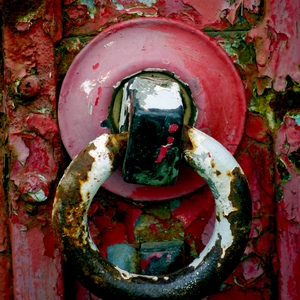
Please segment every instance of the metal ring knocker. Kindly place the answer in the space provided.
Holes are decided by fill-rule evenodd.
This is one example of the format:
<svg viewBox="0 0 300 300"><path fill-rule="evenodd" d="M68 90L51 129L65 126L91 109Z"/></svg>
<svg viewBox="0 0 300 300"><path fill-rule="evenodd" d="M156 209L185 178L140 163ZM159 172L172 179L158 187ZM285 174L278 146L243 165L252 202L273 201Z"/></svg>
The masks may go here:
<svg viewBox="0 0 300 300"><path fill-rule="evenodd" d="M61 241L66 259L74 268L81 282L96 295L104 299L199 299L206 296L213 289L222 283L233 271L242 257L248 238L251 216L251 204L248 183L239 165L230 153L217 141L195 128L186 128L185 132L186 140L184 147L183 155L188 164L201 176L206 180L215 198L216 212L215 227L209 242L205 248L191 264L176 272L162 276L148 276L130 273L115 266L102 257L90 236L87 221L88 210L94 196L102 184L118 166L118 161L122 154L119 150L123 148L127 140L127 134L109 135L102 135L89 144L72 162L66 171L58 186L53 211L53 225Z"/></svg>

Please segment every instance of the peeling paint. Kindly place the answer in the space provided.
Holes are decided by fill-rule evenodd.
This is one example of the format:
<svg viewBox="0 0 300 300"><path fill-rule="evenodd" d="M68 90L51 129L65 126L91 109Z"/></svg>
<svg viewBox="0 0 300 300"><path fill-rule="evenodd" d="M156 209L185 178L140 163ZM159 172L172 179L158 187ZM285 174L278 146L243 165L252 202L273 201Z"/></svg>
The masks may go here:
<svg viewBox="0 0 300 300"><path fill-rule="evenodd" d="M62 156L56 116L56 66L54 52L54 42L58 42L62 35L60 0L24 2L8 1L0 7L3 48L1 52L3 56L3 71L5 80L1 84L4 94L4 116L6 124L5 133L7 140L5 147L6 166L4 172L5 178L6 201L11 208L5 222L10 227L10 236L8 240L11 246L11 250L5 254L12 257L12 264L7 263L6 269L12 274L11 287L4 292L0 283L0 298L8 300L12 298L43 299L49 298L58 300L63 298L61 256L53 241L52 248L56 247L52 257L44 255L45 251L43 240L45 230L49 234L52 230L49 224L49 216L52 206L49 200L50 190L57 177L58 165L62 163ZM3 282L8 277L0 270L1 275L5 276Z"/></svg>
<svg viewBox="0 0 300 300"><path fill-rule="evenodd" d="M183 0L184 3L192 6L202 15L201 18L203 25L213 24L221 21L222 11L229 9L230 5L228 1L222 0L215 0L207 2L205 2L194 0L187 0L189 1Z"/></svg>
<svg viewBox="0 0 300 300"><path fill-rule="evenodd" d="M300 60L298 53L300 45L299 39L297 35L297 29L300 11L300 3L287 0L282 1L265 1L265 15L261 23L256 26L248 33L248 37L254 41L256 52L259 77L269 77L273 82L273 86L276 91L283 91L286 87L286 78L288 75L296 81L300 83L300 74L299 70Z"/></svg>
<svg viewBox="0 0 300 300"><path fill-rule="evenodd" d="M87 226L87 211L92 199L101 185L111 173L114 160L122 149L120 142L125 138L124 134L112 136L102 135L85 148L71 163L59 184L56 195L53 213L53 223L64 246L64 252L69 262L76 266L83 283L88 279L89 285L98 296L102 297L113 292L115 296L120 295L125 299L137 298L142 299L150 299L154 294L156 299L165 299L169 297L173 299L194 298L196 294L202 297L207 294L208 282L213 280L215 284L215 277L230 272L229 268L234 267L232 260L238 262L244 250L248 236L251 209L248 186L245 179L233 157L218 142L214 141L208 136L195 129L188 129L190 139L195 142L193 151L185 150L186 161L193 166L196 170L207 178L216 199L217 213L220 212L220 219L216 223L214 233L206 247L197 259L187 267L169 276L167 280L160 276L147 276L131 273L114 266L109 265L101 255L91 238ZM223 182L219 181L219 175L214 177L210 170L201 169L199 159L203 151L206 157L213 156L214 161L220 163L224 157L232 172L223 172ZM84 255L95 257L88 266ZM90 275L94 273L94 268L101 270L97 278ZM206 272L206 265L209 267L217 261L218 265ZM68 202L64 200L67 194L69 198L71 190L73 194ZM208 147L209 151L201 145L199 139ZM76 169L86 164L89 168ZM114 288L104 289L112 284ZM218 259L213 259L213 255L217 255ZM102 274L110 274L108 278ZM173 288L176 281L176 289ZM122 289L117 288L120 284ZM211 164L209 159L209 168ZM234 212L234 216L230 215Z"/></svg>
<svg viewBox="0 0 300 300"><path fill-rule="evenodd" d="M202 135L191 131L189 134L194 148L190 151L185 151L186 159L188 160L190 156L194 158L198 165L197 172L206 180L214 195L216 203L216 214L220 217L217 218L213 234L209 242L201 253L198 259L195 260L190 266L196 267L213 247L218 239L222 237L221 243L222 253L221 258L224 258L226 251L233 243L233 233L231 232L230 223L227 218L231 213L237 210L232 203L228 202L226 204L226 197L229 197L230 191L230 185L228 182L232 179L225 174L231 173L234 171L229 171L237 167L235 160L230 156L225 158L221 155L228 155L222 150L221 146L218 150L219 145L202 133ZM213 176L213 168L218 168L222 171L220 175ZM226 162L226 165L221 165L221 161ZM212 157L214 158L212 166ZM209 153L207 149L210 149Z"/></svg>
<svg viewBox="0 0 300 300"><path fill-rule="evenodd" d="M55 123L55 86L59 77L59 85L73 59L92 37L112 24L140 16L157 16L180 20L208 32L228 53L237 68L245 86L250 111L247 116L246 133L237 154L237 159L245 172L251 188L254 220L251 231L251 237L241 263L216 294L209 296L209 300L230 299L270 299L278 297L297 299L299 293L299 233L297 188L299 184L298 147L299 108L298 104L299 92L299 40L297 33L299 14L299 2L285 0L263 1L255 0L233 1L217 0L208 2L194 1L153 0L136 2L127 0L99 1L82 0L52 1L45 0L40 3L30 1L31 9L27 10L27 2L6 1L0 8L3 19L3 54L5 78L0 77L3 93L0 97L0 118L4 118L0 131L5 130L1 143L0 169L4 165L4 175L0 180L4 180L6 195L0 185L0 272L4 279L0 283L0 297L9 300L13 298L13 288L34 300L34 290L38 288L37 300L49 296L55 300L51 287L61 299L65 297L83 299L98 299L72 279L73 273L65 268L66 275L62 272L57 251L49 238L49 242L44 242L49 233L42 234L34 229L31 239L45 244L41 250L49 259L37 257L28 265L29 250L24 256L15 254L14 269L27 265L20 277L12 282L7 270L11 271L9 237L6 233L7 222L13 221L17 235L12 242L12 249L16 249L18 234L24 234L24 248L31 235L25 233L41 223L43 227L50 221L44 215L50 212L56 169L46 174L38 163L38 174L47 175L51 186L49 199L43 203L26 202L26 209L18 190L20 182L24 182L29 173L20 172L22 166L34 172L34 149L45 147L46 151L36 151L40 158L47 152L64 168L56 129L51 124L50 119ZM204 206L210 206L206 200L212 197L201 191L183 199L178 197L173 217L178 221L173 234L179 238L183 233L193 257L206 246L196 238L197 234L206 236L206 245L212 231L212 224L207 224L203 215L199 215L200 205L196 199L201 198ZM134 241L133 222L125 234L123 226L114 226L109 216L103 215L101 224L94 219L94 223L105 227L106 235L93 235L93 240L111 245L131 232L131 241ZM21 79L30 74L41 76L41 92L33 102L22 99L17 89ZM148 238L155 238L154 233L160 230L156 237L162 238L171 232L163 234L164 225L150 223ZM5 198L12 207L12 216L1 209ZM60 43L62 32L60 8L64 12L64 40ZM45 276L46 289L41 278L28 278L28 274L39 276L49 269ZM47 142L37 141L38 148L28 146L38 136ZM53 48L51 39L56 42L56 58L51 55ZM59 75L52 66L55 59L59 64ZM96 217L102 206L98 205L92 217ZM96 105L96 95L92 95L91 105ZM66 276L64 292L61 276ZM274 186L276 186L277 204L274 200ZM104 194L100 196L112 200L113 196ZM95 226L89 230L97 233L99 229ZM7 138L10 148L2 143ZM210 216L212 208L208 211L202 209ZM276 158L276 174L273 173ZM202 227L208 228L204 234ZM92 63L96 67L97 59ZM40 239L33 239L35 234ZM275 146L276 154L272 153ZM276 250L274 244L277 238Z"/></svg>

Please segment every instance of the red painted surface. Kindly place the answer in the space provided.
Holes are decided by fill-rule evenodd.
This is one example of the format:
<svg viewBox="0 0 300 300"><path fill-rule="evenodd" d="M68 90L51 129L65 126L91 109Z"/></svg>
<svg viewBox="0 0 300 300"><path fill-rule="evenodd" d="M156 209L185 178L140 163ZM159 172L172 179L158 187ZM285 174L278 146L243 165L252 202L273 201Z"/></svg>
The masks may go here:
<svg viewBox="0 0 300 300"><path fill-rule="evenodd" d="M5 179L3 175L0 178L0 275L0 299L10 299L13 297L12 284L12 276L11 271L12 264L11 251L11 247L8 228L9 208L9 204L7 200L6 195L4 188L4 183ZM3 114L4 111L2 105L2 101L0 100L0 165L0 170L1 174L5 174L5 148L4 144L5 136L4 132L5 124L5 120ZM2 91L3 74L0 73L0 86ZM0 59L0 67L2 70L3 62L1 56ZM0 99L2 98L2 92L0 92ZM0 50L2 50L1 47L0 45Z"/></svg>
<svg viewBox="0 0 300 300"><path fill-rule="evenodd" d="M249 32L248 37L252 39L256 46L256 55L259 77L267 77L267 87L273 86L275 90L280 91L284 90L286 87L286 82L285 80L287 75L291 76L295 81L299 82L300 80L299 67L298 69L299 59L298 51L300 44L297 31L300 3L297 1L286 0L282 1L266 1L265 6L265 14L262 22L255 27Z"/></svg>
<svg viewBox="0 0 300 300"><path fill-rule="evenodd" d="M4 175L0 180L0 299L98 299L76 282L72 270L62 269L62 260L51 229L51 209L57 180L65 167L56 116L56 102L60 84L75 56L91 38L105 28L128 19L142 17L165 17L178 20L206 31L226 50L242 78L249 107L246 120L245 132L236 156L246 174L250 184L253 204L253 219L250 240L241 263L236 270L221 287L220 291L206 299L275 299L299 299L300 288L299 166L300 126L299 122L300 42L297 30L300 17L299 1L285 0L264 1L256 0L237 0L232 4L226 0L200 1L191 0L137 1L133 0L97 1L88 5L76 0L54 1L28 1L28 4L5 0L0 2L0 12L2 20L3 57L0 57L1 70L0 115L0 169ZM192 256L204 248L212 229L213 201L206 188L173 202L167 209L164 203L151 206L128 203L104 192L103 197L115 203L111 207L99 200L94 203L89 211L91 235L105 256L107 246L122 241L137 246L144 238L162 240L171 236L184 237ZM97 89L93 103L98 107L105 89ZM95 61L88 72L100 72L101 61ZM26 80L36 76L39 80L26 85ZM64 17L62 30L62 12Z"/></svg>
<svg viewBox="0 0 300 300"><path fill-rule="evenodd" d="M21 4L13 2L4 2L3 17L3 53L4 65L3 100L6 116L6 154L8 158L6 163L7 181L5 185L7 206L1 205L1 209L9 207L9 215L6 222L9 226L12 263L10 273L13 279L10 283L15 299L61 299L63 295L61 268L61 256L59 251L54 245L54 241L48 238L52 233L50 222L51 214L51 203L53 196L53 184L57 177L58 167L62 156L56 117L56 85L57 81L54 51L54 43L61 38L61 31L60 22L61 14L59 1L47 1L44 6L34 5L27 7L26 3ZM11 295L1 294L0 299L11 299Z"/></svg>
<svg viewBox="0 0 300 300"><path fill-rule="evenodd" d="M284 176L282 169L278 164L277 173L278 176L277 187L280 191L278 196L277 215L277 222L278 238L277 243L278 253L280 258L279 263L280 267L279 272L279 280L283 295L287 295L285 299L296 299L300 292L299 284L300 272L298 267L300 264L299 245L300 247L299 235L300 213L300 195L299 184L300 180L299 169L299 154L300 130L300 126L293 117L286 117L283 124L279 128L277 134L276 146L275 150L278 159L280 159L285 168L285 174L290 176ZM292 158L296 158L295 162Z"/></svg>
<svg viewBox="0 0 300 300"><path fill-rule="evenodd" d="M246 104L243 85L236 70L228 57L221 47L212 39L195 28L182 23L165 19L151 18L142 18L116 24L104 31L90 42L80 53L70 67L63 83L60 95L58 109L59 123L62 139L67 151L72 158L78 154L89 142L101 134L109 132L108 126L99 126L107 122L114 89L123 79L147 69L165 70L173 74L189 87L198 110L198 115L193 125L197 128L207 132L225 146L231 153L235 152L243 133ZM184 173L184 177L179 176L175 185L171 187L156 187L128 184L122 181L121 171L116 172L102 185L106 189L124 197L139 200L163 200L185 195L194 191L205 183L190 169L184 169L179 173ZM96 63L100 63L99 69L93 70ZM218 81L218 89L215 88L215 77ZM97 92L101 87L101 95ZM179 38L182 44L178 44Z"/></svg>
<svg viewBox="0 0 300 300"><path fill-rule="evenodd" d="M166 156L168 151L172 145L174 141L174 138L172 137L167 137L167 143L166 145L162 145L160 148L160 153L159 151L156 161L155 159L155 163L160 163Z"/></svg>

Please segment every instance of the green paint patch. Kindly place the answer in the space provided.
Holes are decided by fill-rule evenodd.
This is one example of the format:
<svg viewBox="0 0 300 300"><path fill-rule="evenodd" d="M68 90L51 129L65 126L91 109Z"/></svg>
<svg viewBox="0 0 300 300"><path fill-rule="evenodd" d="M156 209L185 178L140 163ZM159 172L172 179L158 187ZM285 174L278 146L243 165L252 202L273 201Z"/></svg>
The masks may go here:
<svg viewBox="0 0 300 300"><path fill-rule="evenodd" d="M94 0L80 0L79 3L87 6L90 18L92 18L92 20L97 12L97 9L95 5L94 4Z"/></svg>
<svg viewBox="0 0 300 300"><path fill-rule="evenodd" d="M263 117L267 120L270 129L273 130L280 125L280 122L276 122L275 116L274 112L270 106L270 102L275 96L275 92L271 89L266 89L262 95L258 95L256 85L256 83L254 83L253 94L248 109L252 112L260 114Z"/></svg>
<svg viewBox="0 0 300 300"><path fill-rule="evenodd" d="M290 161L294 165L295 169L299 174L300 172L300 148L297 150L292 152L288 157Z"/></svg>
<svg viewBox="0 0 300 300"><path fill-rule="evenodd" d="M28 13L26 15L20 16L18 17L17 21L20 23L24 23L26 22L31 23L36 20L44 16L46 11L46 1L42 1L41 5L40 5L36 8L34 8L30 9Z"/></svg>
<svg viewBox="0 0 300 300"><path fill-rule="evenodd" d="M219 44L227 53L233 60L237 64L244 68L248 65L255 64L255 51L253 45L246 42L245 40L247 35L247 31L228 32L224 31L225 32L206 32L210 35L216 39Z"/></svg>
<svg viewBox="0 0 300 300"><path fill-rule="evenodd" d="M300 126L300 115L295 115L297 116L292 116L295 120L298 126Z"/></svg>
<svg viewBox="0 0 300 300"><path fill-rule="evenodd" d="M91 36L84 36L80 37L74 37L63 39L55 50L56 57L58 62L59 79L62 80L76 56L87 44L92 38Z"/></svg>
<svg viewBox="0 0 300 300"><path fill-rule="evenodd" d="M287 83L287 87L285 91L281 92L275 92L272 88L268 87L270 84L270 78L267 77L263 78L258 78L254 81L253 86L253 94L248 108L251 111L259 114L267 119L269 126L270 130L276 130L282 123L286 115L292 115L295 119L298 125L300 123L300 116L298 114L300 107L300 83L296 82L289 77L286 78ZM265 87L263 93L259 93L258 84L260 88Z"/></svg>

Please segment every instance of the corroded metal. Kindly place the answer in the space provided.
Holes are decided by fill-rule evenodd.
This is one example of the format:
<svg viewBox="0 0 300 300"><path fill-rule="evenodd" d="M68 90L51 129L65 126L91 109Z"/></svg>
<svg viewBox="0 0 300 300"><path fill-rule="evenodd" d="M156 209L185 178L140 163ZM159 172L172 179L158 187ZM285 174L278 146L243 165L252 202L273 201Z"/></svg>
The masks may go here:
<svg viewBox="0 0 300 300"><path fill-rule="evenodd" d="M250 226L251 214L251 207L250 194L246 178L237 162L223 146L210 137L194 128L190 128L185 131L184 156L188 164L204 177L210 187L215 198L216 210L215 228L212 236L205 248L195 260L187 266L177 272L161 276L149 276L130 273L111 264L101 255L90 236L87 224L87 213L93 197L101 185L111 173L116 166L126 142L126 134L118 135L102 135L87 146L72 162L65 173L57 190L53 212L53 224L62 242L65 256L76 272L80 281L96 295L104 299L114 298L131 299L198 299L205 296L223 282L231 273L239 262L246 246Z"/></svg>
<svg viewBox="0 0 300 300"><path fill-rule="evenodd" d="M41 87L41 85L40 81L38 77L34 75L30 75L22 79L18 87L18 91L22 97L26 98L27 99L32 98L37 95L40 91Z"/></svg>

